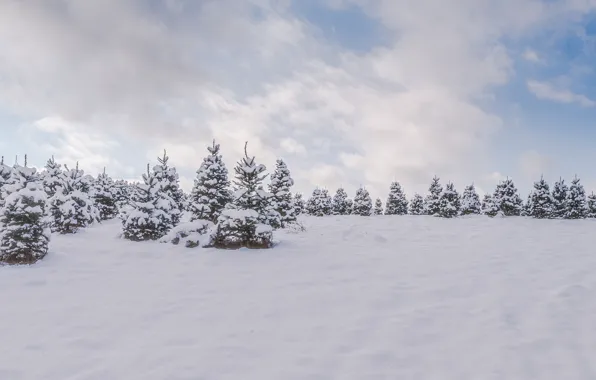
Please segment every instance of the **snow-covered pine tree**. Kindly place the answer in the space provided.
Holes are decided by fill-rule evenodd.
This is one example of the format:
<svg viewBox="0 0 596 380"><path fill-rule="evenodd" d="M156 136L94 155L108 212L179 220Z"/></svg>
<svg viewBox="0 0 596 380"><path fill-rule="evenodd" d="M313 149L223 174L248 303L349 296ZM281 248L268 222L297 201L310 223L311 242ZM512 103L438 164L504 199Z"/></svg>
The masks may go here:
<svg viewBox="0 0 596 380"><path fill-rule="evenodd" d="M392 182L390 186L390 190L385 206L385 215L403 215L407 214L408 210L408 202L405 195L403 190L399 182Z"/></svg>
<svg viewBox="0 0 596 380"><path fill-rule="evenodd" d="M583 186L580 182L580 180L576 175L572 182L568 192L566 204L567 208L565 216L566 219L581 219L586 218L587 208L585 191Z"/></svg>
<svg viewBox="0 0 596 380"><path fill-rule="evenodd" d="M352 199L348 198L346 202L347 204L347 215L352 215L353 211L354 203Z"/></svg>
<svg viewBox="0 0 596 380"><path fill-rule="evenodd" d="M278 159L276 162L276 167L271 176L271 181L269 185L269 191L272 195L272 200L275 210L280 214L280 224L281 228L284 228L290 224L295 223L297 215L291 191L291 187L295 184L291 176L288 167L282 159Z"/></svg>
<svg viewBox="0 0 596 380"><path fill-rule="evenodd" d="M589 218L596 218L596 194L592 193L588 196L587 201L587 211L586 216Z"/></svg>
<svg viewBox="0 0 596 380"><path fill-rule="evenodd" d="M322 189L320 193L320 198L321 196L320 202L322 210L323 215L328 216L333 214L332 201L332 199L327 189Z"/></svg>
<svg viewBox="0 0 596 380"><path fill-rule="evenodd" d="M15 166L12 176L19 176L18 180L14 182L19 184L20 188L16 188L6 197L4 206L0 211L0 262L8 264L31 264L43 258L47 254L50 237L49 222L47 215L47 197L44 191L43 184L35 168L28 168L25 160L25 166Z"/></svg>
<svg viewBox="0 0 596 380"><path fill-rule="evenodd" d="M365 188L361 187L357 191L353 201L352 215L369 216L372 214L373 209L372 200L368 192Z"/></svg>
<svg viewBox="0 0 596 380"><path fill-rule="evenodd" d="M552 192L552 218L564 218L567 210L567 205L568 187L565 183L564 179L560 178L559 181L555 182Z"/></svg>
<svg viewBox="0 0 596 380"><path fill-rule="evenodd" d="M440 209L439 213L434 215L446 218L452 218L458 216L460 212L461 207L461 203L460 196L456 190L453 183L449 182L444 189L441 194L440 203Z"/></svg>
<svg viewBox="0 0 596 380"><path fill-rule="evenodd" d="M217 219L225 207L232 199L232 195L230 191L230 183L228 177L228 171L223 161L220 151L220 145L214 142L211 147L207 147L209 155L204 158L200 167L197 171L197 175L191 192L189 206L191 214L191 221L200 220L207 220L216 223Z"/></svg>
<svg viewBox="0 0 596 380"><path fill-rule="evenodd" d="M113 188L114 192L114 196L118 207L120 209L127 205L132 193L134 186L130 184L126 181L121 179L122 180L116 180Z"/></svg>
<svg viewBox="0 0 596 380"><path fill-rule="evenodd" d="M383 213L383 204L381 199L379 198L377 198L375 202L374 211L374 215L382 215Z"/></svg>
<svg viewBox="0 0 596 380"><path fill-rule="evenodd" d="M485 194L483 199L482 206L482 213L490 217L493 217L497 216L500 211L498 206L495 202L493 196L489 194Z"/></svg>
<svg viewBox="0 0 596 380"><path fill-rule="evenodd" d="M431 184L429 188L429 193L425 199L424 207L426 215L438 216L441 210L440 205L441 194L443 190L440 180L436 175L432 180Z"/></svg>
<svg viewBox="0 0 596 380"><path fill-rule="evenodd" d="M296 213L297 216L303 214L305 211L305 204L302 193L295 193L293 202L294 202L295 209Z"/></svg>
<svg viewBox="0 0 596 380"><path fill-rule="evenodd" d="M235 168L235 181L236 189L233 200L223 211L219 218L213 238L215 248L237 248L241 247L254 248L272 248L272 229L280 226L280 216L271 204L271 194L266 192L262 188L262 182L267 177L265 165L255 163L255 157L249 157L245 143L245 155L237 164Z"/></svg>
<svg viewBox="0 0 596 380"><path fill-rule="evenodd" d="M336 192L332 200L332 215L350 215L350 207L349 202L348 195L344 188L340 187Z"/></svg>
<svg viewBox="0 0 596 380"><path fill-rule="evenodd" d="M162 185L162 189L170 199L174 201L175 208L170 209L171 217L174 226L179 224L184 208L183 192L179 185L179 175L178 175L175 167L168 165L169 158L165 149L164 152L163 157L158 157L158 165L154 166L153 169L154 174Z"/></svg>
<svg viewBox="0 0 596 380"><path fill-rule="evenodd" d="M62 169L61 165L56 162L53 156L47 161L45 167L45 171L41 173L41 177L43 181L44 190L49 200L57 193L61 191L60 187L64 181L64 173Z"/></svg>
<svg viewBox="0 0 596 380"><path fill-rule="evenodd" d="M79 169L77 161L75 169L69 169L65 166L66 170L62 184L58 187L61 191L57 192L50 200L50 212L52 217L52 221L51 225L52 231L64 234L75 233L80 229L100 220L99 211L95 206L87 190L88 184L88 180L85 178L83 170Z"/></svg>
<svg viewBox="0 0 596 380"><path fill-rule="evenodd" d="M551 218L553 214L553 199L551 198L550 189L548 184L542 176L540 180L534 183L534 188L531 194L531 200L529 216L535 218L542 219Z"/></svg>
<svg viewBox="0 0 596 380"><path fill-rule="evenodd" d="M421 194L416 193L412 198L412 199L409 206L409 214L414 215L423 215L425 214L424 203L424 199Z"/></svg>
<svg viewBox="0 0 596 380"><path fill-rule="evenodd" d="M522 199L519 197L517 189L514 184L512 179L508 178L507 179L498 184L493 195L493 200L498 210L502 212L504 216L520 216L523 203Z"/></svg>
<svg viewBox="0 0 596 380"><path fill-rule="evenodd" d="M522 209L520 215L522 216L526 216L526 217L531 215L532 205L532 193L531 191L528 195L526 202L523 204Z"/></svg>
<svg viewBox="0 0 596 380"><path fill-rule="evenodd" d="M106 174L105 167L103 173L99 174L94 184L93 197L94 204L98 211L100 220L107 220L112 219L118 216L119 210L117 203L115 187L114 182L110 176Z"/></svg>
<svg viewBox="0 0 596 380"><path fill-rule="evenodd" d="M308 215L320 217L324 216L323 207L321 203L321 189L315 188L311 196L308 200L306 204L306 211Z"/></svg>
<svg viewBox="0 0 596 380"><path fill-rule="evenodd" d="M122 224L122 237L128 240L136 241L157 240L166 235L175 226L173 215L179 211L177 203L170 197L169 192L164 190L169 183L167 179L162 176L161 180L156 174L156 171L150 171L150 167L148 163L146 173L142 175L143 182L136 184L132 190L129 205L132 208L126 212L121 214ZM174 213L170 212L174 209Z"/></svg>
<svg viewBox="0 0 596 380"><path fill-rule="evenodd" d="M464 191L461 200L461 215L481 214L482 210L482 207L479 196L476 191L474 184L470 184L472 185L467 186Z"/></svg>
<svg viewBox="0 0 596 380"><path fill-rule="evenodd" d="M0 208L3 206L4 202L4 191L3 189L4 185L8 183L12 173L12 168L9 166L4 164L4 156L1 157L0 166Z"/></svg>

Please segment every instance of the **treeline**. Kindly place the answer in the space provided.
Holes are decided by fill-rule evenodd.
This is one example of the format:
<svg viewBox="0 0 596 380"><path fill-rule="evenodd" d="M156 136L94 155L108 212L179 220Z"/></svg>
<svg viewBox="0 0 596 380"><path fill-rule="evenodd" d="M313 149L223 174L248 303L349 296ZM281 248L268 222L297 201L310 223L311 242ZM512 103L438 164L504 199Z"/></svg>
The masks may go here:
<svg viewBox="0 0 596 380"><path fill-rule="evenodd" d="M378 215L426 215L449 218L465 215L482 214L492 217L499 216L526 216L543 219L550 218L578 219L587 218L596 218L596 195L593 193L587 197L579 178L575 177L569 186L561 179L555 183L551 193L549 185L543 178L536 182L525 203L519 195L513 180L508 178L500 182L492 194L485 194L482 202L473 184L466 187L460 196L453 183L441 184L439 178L435 176L432 180L426 196L415 194L409 202L399 182L393 182L390 186L389 193L384 205L380 197L374 202L365 188L359 188L352 201L343 188L339 188L332 198L326 189L315 189L305 204L300 194L295 195L295 203L299 209L304 209L307 214L315 216L336 215L359 215L363 216Z"/></svg>

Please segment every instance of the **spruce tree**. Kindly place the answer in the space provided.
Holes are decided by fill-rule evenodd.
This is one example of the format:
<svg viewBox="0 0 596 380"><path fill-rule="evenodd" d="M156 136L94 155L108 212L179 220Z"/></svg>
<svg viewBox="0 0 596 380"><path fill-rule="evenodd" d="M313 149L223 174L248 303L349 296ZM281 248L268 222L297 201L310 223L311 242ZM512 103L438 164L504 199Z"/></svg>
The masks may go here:
<svg viewBox="0 0 596 380"><path fill-rule="evenodd" d="M114 182L111 177L106 174L105 167L103 173L99 174L94 184L93 199L95 206L99 213L100 220L107 220L115 218L119 213Z"/></svg>
<svg viewBox="0 0 596 380"><path fill-rule="evenodd" d="M500 211L498 206L495 202L493 196L489 194L485 194L483 199L482 206L482 213L490 217L495 217Z"/></svg>
<svg viewBox="0 0 596 380"><path fill-rule="evenodd" d="M541 176L541 179L534 183L534 188L531 194L531 202L529 212L529 216L534 218L543 219L552 217L553 213L553 200L551 197L549 186L547 182Z"/></svg>
<svg viewBox="0 0 596 380"><path fill-rule="evenodd" d="M321 193L321 189L315 188L311 196L308 200L306 204L306 210L309 215L314 216L321 217L325 215L323 209Z"/></svg>
<svg viewBox="0 0 596 380"><path fill-rule="evenodd" d="M44 189L48 198L49 199L62 190L60 188L64 181L64 173L60 164L56 163L53 155L47 162L45 166L45 171L41 173Z"/></svg>
<svg viewBox="0 0 596 380"><path fill-rule="evenodd" d="M280 224L281 228L284 228L290 224L295 223L297 215L291 192L291 188L294 184L287 166L283 160L279 159L276 162L276 167L271 177L271 181L269 187L269 191L272 195L272 200L275 210L280 214Z"/></svg>
<svg viewBox="0 0 596 380"><path fill-rule="evenodd" d="M568 187L565 182L561 177L559 181L555 182L552 192L552 218L564 218L567 211L567 205Z"/></svg>
<svg viewBox="0 0 596 380"><path fill-rule="evenodd" d="M580 182L580 179L576 176L572 182L568 192L567 199L566 203L567 207L565 218L570 219L581 219L586 218L587 211L586 198L585 191L583 186Z"/></svg>
<svg viewBox="0 0 596 380"><path fill-rule="evenodd" d="M230 183L228 179L228 171L223 161L220 151L220 145L214 142L212 146L207 148L209 155L203 159L201 166L197 171L197 175L191 193L189 203L189 209L191 213L191 221L200 220L207 220L215 223L223 210L232 199L232 195L230 191Z"/></svg>
<svg viewBox="0 0 596 380"><path fill-rule="evenodd" d="M350 208L348 196L347 192L342 188L340 187L336 192L332 200L332 215L350 215Z"/></svg>
<svg viewBox="0 0 596 380"><path fill-rule="evenodd" d="M305 204L302 193L295 193L294 198L294 203L296 214L297 216L303 214L305 211Z"/></svg>
<svg viewBox="0 0 596 380"><path fill-rule="evenodd" d="M440 200L443 189L442 185L440 184L440 180L436 175L432 180L431 184L429 188L429 193L425 199L424 208L425 206L425 214L433 216L438 216L441 210L440 205Z"/></svg>
<svg viewBox="0 0 596 380"><path fill-rule="evenodd" d="M179 185L179 175L178 175L175 167L170 167L168 164L169 158L165 150L164 151L163 157L158 157L158 165L153 167L153 172L157 179L161 184L162 191L166 193L166 197L174 201L174 207L169 210L174 227L179 224L184 209L183 192Z"/></svg>
<svg viewBox="0 0 596 380"><path fill-rule="evenodd" d="M322 189L320 193L320 203L323 215L328 216L333 214L332 199L327 189Z"/></svg>
<svg viewBox="0 0 596 380"><path fill-rule="evenodd" d="M131 199L132 192L135 186L131 184L124 180L116 180L114 186L113 191L114 189L114 195L118 208L121 209L128 204L130 197Z"/></svg>
<svg viewBox="0 0 596 380"><path fill-rule="evenodd" d="M132 210L121 214L122 222L122 237L128 240L136 241L157 240L163 237L175 226L173 216L170 210L178 211L177 204L164 189L167 185L167 180L160 179L156 174L156 171L150 171L150 167L148 163L146 173L142 175L143 182L136 184L132 190L129 203Z"/></svg>
<svg viewBox="0 0 596 380"><path fill-rule="evenodd" d="M347 208L347 215L352 215L353 211L354 204L353 200L348 198L346 202Z"/></svg>
<svg viewBox="0 0 596 380"><path fill-rule="evenodd" d="M410 203L409 209L409 213L412 215L425 215L424 203L424 199L421 194L415 193Z"/></svg>
<svg viewBox="0 0 596 380"><path fill-rule="evenodd" d="M20 177L15 183L20 183L20 187L10 193L5 199L5 205L0 211L0 262L8 264L32 264L46 256L50 239L49 222L47 215L47 197L44 191L42 181L34 168L28 168L25 162L25 166L16 166L10 175Z"/></svg>
<svg viewBox="0 0 596 380"><path fill-rule="evenodd" d="M61 191L57 192L50 200L50 211L52 218L51 230L63 234L76 233L79 229L84 228L93 223L99 221L100 217L99 213L87 191L88 182L84 175L83 170L80 170L77 163L75 169L66 169L62 184L58 187Z"/></svg>
<svg viewBox="0 0 596 380"><path fill-rule="evenodd" d="M375 202L374 213L374 215L382 215L383 213L383 204L381 199L379 198L377 198Z"/></svg>
<svg viewBox="0 0 596 380"><path fill-rule="evenodd" d="M464 191L461 200L461 215L481 214L482 210L482 207L479 196L476 191L474 184L470 184L472 185L467 186Z"/></svg>
<svg viewBox="0 0 596 380"><path fill-rule="evenodd" d="M596 218L596 194L592 193L588 196L587 201L587 212L586 216L589 218Z"/></svg>
<svg viewBox="0 0 596 380"><path fill-rule="evenodd" d="M532 211L532 196L533 192L530 192L528 195L526 202L523 204L522 209L520 215L523 216L530 216Z"/></svg>
<svg viewBox="0 0 596 380"><path fill-rule="evenodd" d="M523 203L522 199L519 197L517 189L514 184L512 179L507 178L507 179L498 184L493 195L493 201L498 210L502 212L504 216L520 216Z"/></svg>
<svg viewBox="0 0 596 380"><path fill-rule="evenodd" d="M352 214L356 215L365 216L371 216L373 209L372 204L372 200L368 192L365 188L361 187L357 191L353 201L354 202L352 212Z"/></svg>
<svg viewBox="0 0 596 380"><path fill-rule="evenodd" d="M390 190L385 206L385 215L403 215L407 214L408 210L408 202L401 186L399 182L392 182L390 186Z"/></svg>
<svg viewBox="0 0 596 380"><path fill-rule="evenodd" d="M267 177L265 165L255 163L255 157L249 157L247 150L247 144L245 144L245 156L237 164L235 168L235 181L236 189L233 200L223 211L218 220L214 237L214 245L219 248L237 248L241 247L256 248L270 248L272 244L272 229L280 226L280 216L270 203L272 195L262 190L262 182Z"/></svg>
<svg viewBox="0 0 596 380"><path fill-rule="evenodd" d="M452 218L458 216L460 212L461 207L461 203L460 196L456 190L453 183L448 183L443 191L442 191L439 204L440 204L440 209L439 213L434 215L446 218Z"/></svg>

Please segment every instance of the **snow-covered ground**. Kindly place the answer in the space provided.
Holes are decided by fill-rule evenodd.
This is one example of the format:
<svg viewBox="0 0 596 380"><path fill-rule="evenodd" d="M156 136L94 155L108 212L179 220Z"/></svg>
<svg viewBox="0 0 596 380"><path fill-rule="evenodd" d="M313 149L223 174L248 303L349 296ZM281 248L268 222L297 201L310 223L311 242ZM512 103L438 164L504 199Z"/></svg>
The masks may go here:
<svg viewBox="0 0 596 380"><path fill-rule="evenodd" d="M33 267L0 267L0 380L89 380L310 379L330 380L417 379L596 380L596 220L570 221L475 217L446 220L435 217L374 217L352 217L304 218L307 232L277 234L281 244L269 251L217 251L209 249L190 249L157 243L137 243L118 240L119 224L114 222L94 227L73 236L53 236L50 255Z"/></svg>

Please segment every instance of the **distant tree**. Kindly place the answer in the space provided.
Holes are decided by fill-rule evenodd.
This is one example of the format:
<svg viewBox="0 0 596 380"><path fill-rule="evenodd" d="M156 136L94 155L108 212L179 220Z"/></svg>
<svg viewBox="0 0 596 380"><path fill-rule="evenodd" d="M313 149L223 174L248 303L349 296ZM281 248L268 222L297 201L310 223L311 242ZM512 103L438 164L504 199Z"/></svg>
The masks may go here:
<svg viewBox="0 0 596 380"><path fill-rule="evenodd" d="M564 218L567 211L567 203L568 191L569 189L564 180L560 177L559 181L555 182L552 193L552 218Z"/></svg>
<svg viewBox="0 0 596 380"><path fill-rule="evenodd" d="M407 214L408 210L408 202L401 186L399 182L393 182L390 186L390 190L385 206L385 215L403 215Z"/></svg>
<svg viewBox="0 0 596 380"><path fill-rule="evenodd" d="M481 214L482 210L482 206L478 195L473 184L467 186L464 191L462 196L461 203L461 215Z"/></svg>
<svg viewBox="0 0 596 380"><path fill-rule="evenodd" d="M309 215L314 216L321 217L325 215L323 208L322 201L321 189L315 188L311 196L308 200L306 204L306 210Z"/></svg>
<svg viewBox="0 0 596 380"><path fill-rule="evenodd" d="M179 175L178 175L175 167L168 165L169 158L165 150L164 151L163 157L158 157L158 165L153 167L153 173L156 178L161 184L160 186L162 190L170 199L174 201L174 206L169 211L171 220L174 226L178 225L181 219L184 208L183 192L179 185Z"/></svg>
<svg viewBox="0 0 596 380"><path fill-rule="evenodd" d="M296 211L296 215L301 215L305 210L305 204L302 193L295 193L294 198L294 203Z"/></svg>
<svg viewBox="0 0 596 380"><path fill-rule="evenodd" d="M336 192L332 200L332 211L333 215L346 215L350 214L350 209L351 209L349 201L347 192L343 188L339 188Z"/></svg>
<svg viewBox="0 0 596 380"><path fill-rule="evenodd" d="M374 215L382 215L383 213L383 206L382 202L380 198L377 198L375 202L374 213Z"/></svg>
<svg viewBox="0 0 596 380"><path fill-rule="evenodd" d="M588 196L587 203L587 217L590 218L596 218L596 194L592 193Z"/></svg>
<svg viewBox="0 0 596 380"><path fill-rule="evenodd" d="M117 205L117 202L114 182L111 177L107 175L104 168L103 173L99 174L95 183L95 188L93 192L93 198L94 204L99 213L100 220L107 220L115 218L119 214L119 209Z"/></svg>
<svg viewBox="0 0 596 380"><path fill-rule="evenodd" d="M61 191L61 186L63 185L65 172L62 169L61 165L56 162L53 156L47 161L45 167L45 171L41 173L41 177L43 182L44 190L48 198L48 199L52 197L57 193Z"/></svg>
<svg viewBox="0 0 596 380"><path fill-rule="evenodd" d="M354 198L354 203L352 211L352 214L356 215L365 216L370 216L372 213L372 200L368 191L362 187L357 190L356 195Z"/></svg>
<svg viewBox="0 0 596 380"><path fill-rule="evenodd" d="M324 215L328 216L333 214L332 201L332 199L327 189L321 189L320 196L321 197L320 202L321 207Z"/></svg>
<svg viewBox="0 0 596 380"><path fill-rule="evenodd" d="M453 183L448 183L445 188L441 194L440 201L440 209L439 213L434 215L446 218L452 218L458 216L460 212L461 206L461 202L460 197L455 188Z"/></svg>
<svg viewBox="0 0 596 380"><path fill-rule="evenodd" d="M522 199L519 197L517 189L514 184L512 179L507 178L498 185L493 195L493 200L498 210L502 212L504 216L520 216L523 203Z"/></svg>
<svg viewBox="0 0 596 380"><path fill-rule="evenodd" d="M551 198L549 186L547 182L541 176L541 179L534 183L534 189L531 194L531 200L529 216L531 216L534 218L542 219L549 218L553 216L553 199Z"/></svg>
<svg viewBox="0 0 596 380"><path fill-rule="evenodd" d="M500 211L498 206L495 202L493 196L489 194L485 194L483 199L482 208L482 212L483 214L491 217L495 217Z"/></svg>
<svg viewBox="0 0 596 380"><path fill-rule="evenodd" d="M586 218L587 214L587 207L586 196L585 191L583 186L580 182L580 179L576 176L572 182L569 191L567 195L567 199L566 203L567 207L565 218L570 219L581 219Z"/></svg>
<svg viewBox="0 0 596 380"><path fill-rule="evenodd" d="M429 193L425 199L425 204L424 202L425 210L425 214L433 216L438 216L441 210L440 205L441 194L443 190L441 183L440 185L440 180L436 175L432 180L431 184L429 188Z"/></svg>
<svg viewBox="0 0 596 380"><path fill-rule="evenodd" d="M413 197L409 207L409 213L412 215L423 215L425 214L424 205L424 199L421 195L416 193Z"/></svg>

